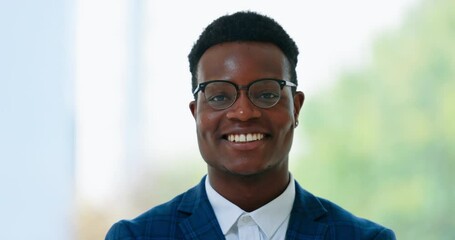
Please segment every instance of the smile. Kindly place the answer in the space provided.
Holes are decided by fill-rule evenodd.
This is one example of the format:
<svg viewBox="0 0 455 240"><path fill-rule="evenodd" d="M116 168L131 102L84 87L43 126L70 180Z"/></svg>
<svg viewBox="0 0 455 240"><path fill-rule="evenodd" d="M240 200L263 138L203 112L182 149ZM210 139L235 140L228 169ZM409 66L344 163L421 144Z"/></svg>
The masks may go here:
<svg viewBox="0 0 455 240"><path fill-rule="evenodd" d="M249 142L261 140L264 138L264 134L258 133L250 133L246 134L229 134L227 137L228 141L233 142Z"/></svg>

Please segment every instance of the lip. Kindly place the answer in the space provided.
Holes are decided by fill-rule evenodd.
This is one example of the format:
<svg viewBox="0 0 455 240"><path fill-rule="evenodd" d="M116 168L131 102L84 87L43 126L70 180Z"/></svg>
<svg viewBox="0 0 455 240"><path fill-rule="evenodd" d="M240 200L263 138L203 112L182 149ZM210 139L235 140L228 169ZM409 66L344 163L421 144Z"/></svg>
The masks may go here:
<svg viewBox="0 0 455 240"><path fill-rule="evenodd" d="M264 138L264 134L260 133L249 133L245 134L230 134L224 137L225 138L231 142L249 142L261 140Z"/></svg>
<svg viewBox="0 0 455 240"><path fill-rule="evenodd" d="M264 136L264 138L270 137L270 133L261 128L253 127L255 128L250 127L246 128L239 128L235 127L237 128L231 128L228 130L223 131L221 134L221 138L226 139L227 141L227 137L228 135L251 134L263 134Z"/></svg>
<svg viewBox="0 0 455 240"><path fill-rule="evenodd" d="M266 141L270 138L270 134L266 131L263 129L255 127L249 127L247 128L235 128L225 131L221 136L222 139L227 146L233 149L242 151L251 150L258 148L266 143ZM231 134L235 135L242 134L263 134L263 138L261 140L257 140L248 142L233 142L228 140L228 135L232 135Z"/></svg>
<svg viewBox="0 0 455 240"><path fill-rule="evenodd" d="M225 139L223 139L226 145L230 148L241 151L248 151L256 149L264 145L266 141L267 137L265 137L261 140L260 140L249 142L232 142Z"/></svg>

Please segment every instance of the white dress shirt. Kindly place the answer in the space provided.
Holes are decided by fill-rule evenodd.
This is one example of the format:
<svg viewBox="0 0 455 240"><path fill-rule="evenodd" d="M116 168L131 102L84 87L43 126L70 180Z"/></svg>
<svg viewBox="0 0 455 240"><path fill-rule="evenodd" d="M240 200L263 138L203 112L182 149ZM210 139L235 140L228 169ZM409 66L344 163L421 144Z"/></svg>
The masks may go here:
<svg viewBox="0 0 455 240"><path fill-rule="evenodd" d="M289 184L284 192L275 199L258 209L252 212L246 212L223 197L212 188L207 177L205 183L206 190L209 201L212 206L221 229L227 240L284 240L285 238L291 212L295 197L295 183L291 174Z"/></svg>

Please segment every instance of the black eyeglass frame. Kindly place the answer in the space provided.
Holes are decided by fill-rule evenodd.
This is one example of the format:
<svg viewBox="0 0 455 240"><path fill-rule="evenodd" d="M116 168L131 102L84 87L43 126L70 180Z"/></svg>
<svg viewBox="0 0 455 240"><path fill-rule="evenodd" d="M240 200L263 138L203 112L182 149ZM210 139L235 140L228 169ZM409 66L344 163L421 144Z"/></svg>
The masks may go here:
<svg viewBox="0 0 455 240"><path fill-rule="evenodd" d="M231 81L225 80L212 80L204 82L198 84L196 88L193 92L193 96L196 98L197 94L202 91L203 92L205 91L205 87L209 84L215 82L222 82L230 84L234 86L237 94L235 100L230 105L226 107L221 109L217 109L217 110L221 110L226 109L232 106L237 100L240 93L240 90L245 89L247 93L249 92L249 88L254 84L261 81L270 80L277 82L279 85L281 90L286 86L293 87L297 87L298 85L290 81L279 79L268 78L264 78L262 79L258 79L252 82L245 86L242 86L235 83ZM257 106L250 98L248 93L247 95L249 100L256 106L261 108L265 107ZM268 107L265 108L270 108L277 104L276 103ZM277 102L278 103L279 99Z"/></svg>

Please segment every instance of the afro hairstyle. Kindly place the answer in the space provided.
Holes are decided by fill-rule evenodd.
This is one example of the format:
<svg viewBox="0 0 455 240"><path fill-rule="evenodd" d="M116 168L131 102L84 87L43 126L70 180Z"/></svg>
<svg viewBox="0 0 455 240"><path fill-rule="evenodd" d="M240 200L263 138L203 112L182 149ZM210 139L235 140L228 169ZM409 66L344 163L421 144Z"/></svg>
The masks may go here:
<svg viewBox="0 0 455 240"><path fill-rule="evenodd" d="M271 43L277 46L284 53L291 65L291 81L297 84L297 75L295 69L297 65L299 51L297 45L282 27L273 19L267 16L251 11L242 11L229 15L225 15L216 19L205 28L193 46L188 56L190 70L192 77L192 90L194 91L197 86L197 67L200 59L206 50L215 45L228 42L253 41ZM295 87L292 92L295 93Z"/></svg>

